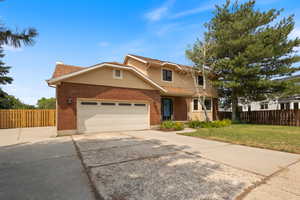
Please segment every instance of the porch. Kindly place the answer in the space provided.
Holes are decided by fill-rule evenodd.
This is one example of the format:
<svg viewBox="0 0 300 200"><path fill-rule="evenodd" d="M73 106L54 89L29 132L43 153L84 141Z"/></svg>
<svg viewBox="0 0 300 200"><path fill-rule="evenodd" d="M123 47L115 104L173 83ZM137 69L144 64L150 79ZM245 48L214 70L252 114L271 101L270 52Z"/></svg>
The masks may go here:
<svg viewBox="0 0 300 200"><path fill-rule="evenodd" d="M162 121L169 120L180 121L184 121L195 120L204 121L205 119L204 111L197 99L192 97L186 96L161 96L161 117ZM207 109L208 116L210 120L216 120L217 118L217 113L218 103L217 98L215 98L207 97L206 101L205 102Z"/></svg>

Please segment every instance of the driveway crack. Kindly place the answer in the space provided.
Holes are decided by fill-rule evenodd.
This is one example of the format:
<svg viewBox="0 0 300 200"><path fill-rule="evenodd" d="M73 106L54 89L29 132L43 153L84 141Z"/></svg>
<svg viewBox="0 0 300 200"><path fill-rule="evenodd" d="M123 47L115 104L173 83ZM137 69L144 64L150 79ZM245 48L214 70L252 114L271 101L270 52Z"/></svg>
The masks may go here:
<svg viewBox="0 0 300 200"><path fill-rule="evenodd" d="M272 178L276 177L284 171L288 169L290 167L300 162L300 159L297 160L280 169L270 175L265 177L260 181L255 183L251 186L247 188L238 196L237 196L236 200L241 200L243 199L250 193L255 189L262 185L267 184L267 182L271 180ZM289 193L293 194L297 196L299 196L299 194L295 194L290 192ZM284 190L282 191L289 192Z"/></svg>
<svg viewBox="0 0 300 200"><path fill-rule="evenodd" d="M135 159L131 159L117 162L111 163L103 164L88 166L89 169L100 167L114 165L119 164L126 163L134 161L145 160L159 158L163 156L171 155L176 154L179 152L173 152L169 153L161 154L153 156L141 157Z"/></svg>

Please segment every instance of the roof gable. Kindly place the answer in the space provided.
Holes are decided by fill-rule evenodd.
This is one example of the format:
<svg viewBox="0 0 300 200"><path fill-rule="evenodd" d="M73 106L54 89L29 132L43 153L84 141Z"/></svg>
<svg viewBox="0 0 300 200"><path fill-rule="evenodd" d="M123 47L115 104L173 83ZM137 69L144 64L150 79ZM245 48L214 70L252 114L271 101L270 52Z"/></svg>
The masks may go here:
<svg viewBox="0 0 300 200"><path fill-rule="evenodd" d="M127 58L128 57L139 60L139 61L143 61L143 62L151 65L151 64L155 66L156 65L164 66L169 65L174 66L180 70L186 71L190 71L192 68L192 66L185 65L174 63L173 62L160 60L147 57L135 55L133 54L128 54L125 58L124 63L126 62Z"/></svg>
<svg viewBox="0 0 300 200"><path fill-rule="evenodd" d="M120 63L112 62L108 62L106 63L102 63L94 65L90 67L78 69L77 67L77 70L70 73L67 73L61 76L57 77L52 77L51 79L47 80L47 83L50 85L54 85L66 79L77 76L90 71L103 67L110 67L124 69L132 71L134 74L143 79L148 83L154 87L158 89L163 92L166 92L166 90L141 72L136 69L133 67L125 65Z"/></svg>

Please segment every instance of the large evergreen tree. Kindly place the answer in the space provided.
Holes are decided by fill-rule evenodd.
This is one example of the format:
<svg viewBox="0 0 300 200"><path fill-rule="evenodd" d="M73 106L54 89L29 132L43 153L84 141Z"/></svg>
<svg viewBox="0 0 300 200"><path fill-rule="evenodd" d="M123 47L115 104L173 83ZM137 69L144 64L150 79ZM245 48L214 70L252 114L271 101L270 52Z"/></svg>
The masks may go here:
<svg viewBox="0 0 300 200"><path fill-rule="evenodd" d="M210 68L210 71L213 75L213 82L219 92L219 96L224 99L226 103L231 104L232 108L232 119L237 120L237 113L238 101L253 101L262 100L275 93L279 93L286 90L293 83L284 81L272 81L277 78L290 75L298 70L293 64L300 61L300 57L296 53L295 48L300 46L300 38L289 39L289 35L294 28L294 20L292 15L286 18L278 19L282 11L273 9L266 11L261 11L255 8L255 1L251 0L240 5L237 1L232 3L228 0L223 6L217 6L214 12L214 16L205 26L208 32L205 32L204 41L197 41L192 48L187 50L188 57L198 66L203 63ZM205 43L207 49L207 53L205 58L199 54Z"/></svg>

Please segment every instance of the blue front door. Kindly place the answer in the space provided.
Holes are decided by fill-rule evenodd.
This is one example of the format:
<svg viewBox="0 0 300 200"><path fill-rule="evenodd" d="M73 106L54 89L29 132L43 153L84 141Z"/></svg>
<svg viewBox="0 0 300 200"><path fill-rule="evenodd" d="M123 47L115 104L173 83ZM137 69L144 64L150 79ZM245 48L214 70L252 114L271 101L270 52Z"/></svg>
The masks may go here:
<svg viewBox="0 0 300 200"><path fill-rule="evenodd" d="M164 120L171 120L173 112L173 104L172 99L168 98L162 98L161 102L161 106L162 110L161 108L162 118Z"/></svg>

